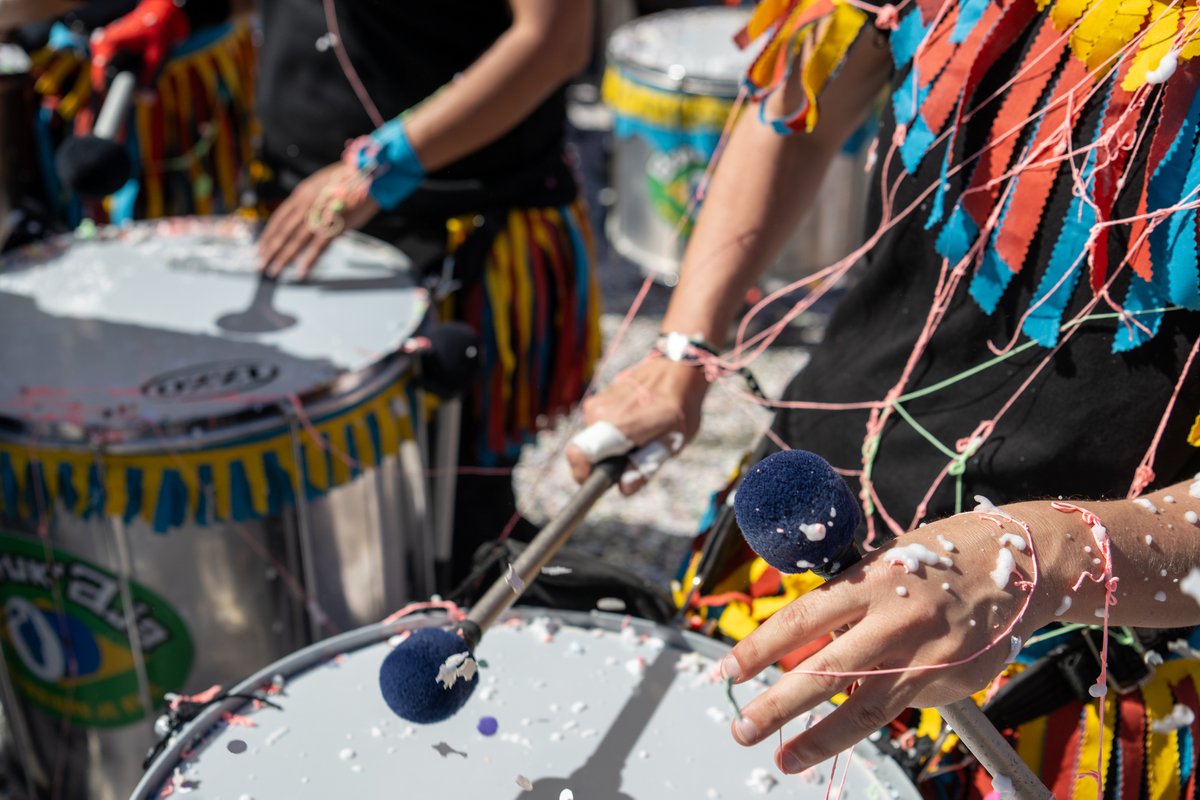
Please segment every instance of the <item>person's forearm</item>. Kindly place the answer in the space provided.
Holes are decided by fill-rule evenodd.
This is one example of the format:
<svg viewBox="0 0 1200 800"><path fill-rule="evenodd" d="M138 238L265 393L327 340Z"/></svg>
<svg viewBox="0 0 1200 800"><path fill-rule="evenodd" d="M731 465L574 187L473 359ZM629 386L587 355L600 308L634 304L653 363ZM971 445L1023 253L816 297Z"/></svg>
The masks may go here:
<svg viewBox="0 0 1200 800"><path fill-rule="evenodd" d="M1090 511L1102 524L1111 547L1111 574L1117 579L1114 605L1108 607L1109 625L1149 627L1178 627L1200 624L1200 600L1186 579L1191 571L1200 566L1200 529L1194 521L1200 513L1200 500L1189 495L1190 480L1144 496L1144 502L1125 500L1097 502L1038 501L1008 505L1004 509L1030 526L1042 570L1035 599L1035 618L1090 624L1103 624L1106 584L1082 576L1086 572L1095 577L1104 576L1106 561L1100 541L1080 513L1069 509L1070 505Z"/></svg>
<svg viewBox="0 0 1200 800"><path fill-rule="evenodd" d="M476 151L510 131L560 86L583 67L590 49L592 3L564 3L559 7L556 0L527 0L514 4L514 24L459 77L412 112L405 124L406 134L424 170L431 173Z"/></svg>
<svg viewBox="0 0 1200 800"><path fill-rule="evenodd" d="M759 121L757 107L747 108L729 139L712 179L684 258L680 278L663 321L663 330L700 335L719 347L724 344L730 326L749 288L778 256L818 194L825 172L850 134L863 122L889 71L886 55L872 34L865 35L854 46L842 70L821 95L819 121L812 132L781 136ZM789 84L769 98L765 116L776 119L796 109L803 97L798 69Z"/></svg>
<svg viewBox="0 0 1200 800"><path fill-rule="evenodd" d="M836 154L827 145L801 134L783 138L760 123L752 109L738 123L715 172L687 248L679 280L662 323L663 330L700 335L718 347L724 344L731 324L747 292L783 248L798 223L811 206L829 162Z"/></svg>

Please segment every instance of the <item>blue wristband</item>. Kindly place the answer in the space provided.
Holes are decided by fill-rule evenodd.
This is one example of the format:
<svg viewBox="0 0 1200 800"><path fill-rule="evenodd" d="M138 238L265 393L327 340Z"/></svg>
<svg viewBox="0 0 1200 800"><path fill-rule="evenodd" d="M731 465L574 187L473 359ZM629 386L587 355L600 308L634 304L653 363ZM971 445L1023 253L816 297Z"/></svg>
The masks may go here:
<svg viewBox="0 0 1200 800"><path fill-rule="evenodd" d="M374 172L368 192L384 210L392 210L415 191L425 178L426 173L408 139L401 119L397 118L386 123L370 135L379 148L372 158L365 148L359 152L358 161L360 167Z"/></svg>

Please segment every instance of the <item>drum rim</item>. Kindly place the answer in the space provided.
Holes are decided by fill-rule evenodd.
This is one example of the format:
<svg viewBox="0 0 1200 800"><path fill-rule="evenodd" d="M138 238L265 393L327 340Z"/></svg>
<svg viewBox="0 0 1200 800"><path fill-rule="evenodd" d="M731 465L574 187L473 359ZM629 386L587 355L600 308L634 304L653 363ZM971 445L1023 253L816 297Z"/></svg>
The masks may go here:
<svg viewBox="0 0 1200 800"><path fill-rule="evenodd" d="M709 15L741 16L746 21L751 15L742 9L721 7L703 8L666 10L634 19L618 27L610 37L605 49L608 63L635 82L668 92L715 97L722 99L735 99L739 92L742 74L722 78L704 74L685 74L680 78L674 78L661 69L643 64L614 51L615 40L625 31L629 31L648 22L682 16Z"/></svg>
<svg viewBox="0 0 1200 800"><path fill-rule="evenodd" d="M375 623L316 642L263 667L230 689L231 693L250 694L273 682L275 675L287 679L298 672L340 655L374 645L404 631L443 625L452 622L446 615L418 612L394 621ZM653 622L624 614L599 611L572 611L533 606L511 608L496 621L498 626L511 619L533 620L546 615L571 626L619 633L625 626L631 626L640 634L658 635L669 646L680 646L718 662L730 649L730 645L695 632ZM199 746L222 719L224 712L232 713L248 704L245 699L233 697L211 705L199 714L172 738L146 770L131 794L130 800L154 800L163 785L181 762L183 752ZM881 783L900 777L915 797L919 796L915 785L897 762L876 749L887 765L885 772L875 771ZM784 673L774 667L777 674L772 682L777 681Z"/></svg>
<svg viewBox="0 0 1200 800"><path fill-rule="evenodd" d="M47 423L25 420L0 413L0 442L26 446L32 450L57 449L87 453L99 449L110 455L154 455L166 452L189 452L225 446L244 439L285 432L294 415L285 396L273 401L213 417L201 416L125 430L112 430L99 426L63 422ZM350 408L400 380L413 362L413 357L398 350L383 356L365 369L344 372L297 395L305 417L323 417ZM189 215L131 223L135 227L148 227L166 222L203 222L213 224L234 220L250 226L250 222L235 215ZM76 234L68 232L18 249L0 258L0 269L29 250L72 242ZM383 247L404 255L402 251L385 241L358 231L346 231L344 237L377 247ZM429 328L429 291L416 282L412 290L425 300L426 312L411 335L416 336ZM97 228L100 232L122 228L106 224Z"/></svg>

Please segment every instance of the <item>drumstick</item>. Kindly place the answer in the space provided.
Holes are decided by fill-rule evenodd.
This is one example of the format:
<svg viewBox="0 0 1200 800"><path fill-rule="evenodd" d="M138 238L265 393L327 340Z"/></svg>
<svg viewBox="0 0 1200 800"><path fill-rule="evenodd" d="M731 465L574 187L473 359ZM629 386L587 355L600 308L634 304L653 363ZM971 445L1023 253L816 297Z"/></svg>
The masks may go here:
<svg viewBox="0 0 1200 800"><path fill-rule="evenodd" d="M62 181L81 195L99 197L113 193L126 183L132 173L132 161L125 147L114 141L129 110L136 84L136 77L132 72L124 71L118 73L112 80L104 103L90 134L69 138L59 147L55 162L57 171Z"/></svg>
<svg viewBox="0 0 1200 800"><path fill-rule="evenodd" d="M862 558L852 538L859 521L858 505L844 480L820 457L804 451L792 450L773 454L748 471L734 500L738 522L751 548L781 572L796 572L799 565L805 565L824 578L830 578ZM1053 797L970 697L936 709L994 779L1009 779L1017 797L1042 800ZM803 520L804 509L816 510L816 516Z"/></svg>
<svg viewBox="0 0 1200 800"><path fill-rule="evenodd" d="M380 669L380 686L384 699L394 712L410 722L431 723L448 719L464 705L477 684L473 651L488 628L519 598L525 587L538 578L541 570L565 543L597 500L615 483L625 468L624 455L601 461L560 512L533 538L512 566L510 573L497 579L459 625L456 632L433 627L416 630L386 657Z"/></svg>

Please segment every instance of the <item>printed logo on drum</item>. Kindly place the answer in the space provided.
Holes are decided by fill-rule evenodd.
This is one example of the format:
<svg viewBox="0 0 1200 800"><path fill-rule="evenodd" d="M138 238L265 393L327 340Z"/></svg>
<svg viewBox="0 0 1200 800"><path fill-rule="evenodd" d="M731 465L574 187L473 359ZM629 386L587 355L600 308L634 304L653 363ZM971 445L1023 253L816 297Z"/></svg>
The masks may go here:
<svg viewBox="0 0 1200 800"><path fill-rule="evenodd" d="M128 627L129 615L134 619L152 701L161 706L163 693L180 690L193 664L193 643L181 618L164 600L134 582L129 585L133 614L126 614L120 581L112 573L62 551L52 550L52 564L40 542L26 536L0 534L0 627L11 679L18 693L34 705L83 727L116 727L145 719L149 713L143 708Z"/></svg>
<svg viewBox="0 0 1200 800"><path fill-rule="evenodd" d="M155 377L146 382L141 389L144 396L158 401L192 401L243 393L270 383L278 376L280 371L278 365L254 360L232 360L203 364L172 371Z"/></svg>
<svg viewBox="0 0 1200 800"><path fill-rule="evenodd" d="M670 150L654 152L647 160L645 170L647 193L653 208L663 221L674 227L684 215L706 167L706 160L700 152L688 145ZM681 233L690 236L690 222Z"/></svg>

